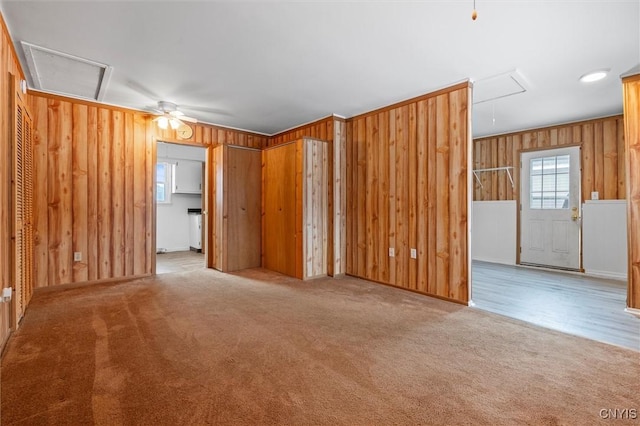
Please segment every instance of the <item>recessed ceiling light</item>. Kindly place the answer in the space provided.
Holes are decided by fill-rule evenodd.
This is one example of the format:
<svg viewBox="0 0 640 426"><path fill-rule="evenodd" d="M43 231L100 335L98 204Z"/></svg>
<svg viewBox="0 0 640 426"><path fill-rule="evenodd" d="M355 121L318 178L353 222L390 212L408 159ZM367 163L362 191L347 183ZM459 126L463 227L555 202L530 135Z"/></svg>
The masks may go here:
<svg viewBox="0 0 640 426"><path fill-rule="evenodd" d="M587 73L581 76L579 80L584 83L589 83L598 81L604 79L607 75L609 71L609 69L600 69L602 70L598 70Z"/></svg>

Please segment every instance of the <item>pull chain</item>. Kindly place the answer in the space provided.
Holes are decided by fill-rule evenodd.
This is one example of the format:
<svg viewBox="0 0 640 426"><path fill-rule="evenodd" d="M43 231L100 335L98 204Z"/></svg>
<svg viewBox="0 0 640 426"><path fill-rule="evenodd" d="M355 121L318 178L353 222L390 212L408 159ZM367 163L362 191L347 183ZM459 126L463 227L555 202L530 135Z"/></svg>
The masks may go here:
<svg viewBox="0 0 640 426"><path fill-rule="evenodd" d="M472 16L471 16L474 21L477 19L478 14L476 10L476 7L475 0L473 2L473 9Z"/></svg>

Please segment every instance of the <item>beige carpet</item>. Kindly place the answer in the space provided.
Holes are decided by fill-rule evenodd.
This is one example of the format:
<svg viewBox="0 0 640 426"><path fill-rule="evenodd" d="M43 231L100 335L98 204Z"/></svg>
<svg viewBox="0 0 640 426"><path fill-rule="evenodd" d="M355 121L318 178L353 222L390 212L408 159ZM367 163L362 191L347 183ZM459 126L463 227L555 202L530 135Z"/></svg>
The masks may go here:
<svg viewBox="0 0 640 426"><path fill-rule="evenodd" d="M232 275L203 270L159 276L127 283L103 285L36 294L19 331L11 338L2 361L1 414L3 425L18 424L80 425L323 424L367 425L372 424L507 424L613 424L600 418L601 409L640 409L640 353L567 335L481 311L352 278L303 282L258 269ZM639 420L628 420L614 424L635 423Z"/></svg>

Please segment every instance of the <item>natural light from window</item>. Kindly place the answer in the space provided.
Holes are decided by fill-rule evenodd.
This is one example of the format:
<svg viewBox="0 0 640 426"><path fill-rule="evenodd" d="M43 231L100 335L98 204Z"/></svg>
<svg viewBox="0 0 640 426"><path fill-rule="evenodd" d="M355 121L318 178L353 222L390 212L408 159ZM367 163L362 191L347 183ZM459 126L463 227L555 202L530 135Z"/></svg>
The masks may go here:
<svg viewBox="0 0 640 426"><path fill-rule="evenodd" d="M554 156L530 159L530 209L569 209L569 204L570 183L569 176L570 164L569 155Z"/></svg>

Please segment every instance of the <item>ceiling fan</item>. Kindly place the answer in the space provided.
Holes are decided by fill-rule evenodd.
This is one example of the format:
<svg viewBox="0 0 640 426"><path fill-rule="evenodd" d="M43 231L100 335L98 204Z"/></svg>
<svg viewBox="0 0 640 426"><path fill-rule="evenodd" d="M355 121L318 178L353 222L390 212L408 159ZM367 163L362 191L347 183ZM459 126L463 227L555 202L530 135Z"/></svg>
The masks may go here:
<svg viewBox="0 0 640 426"><path fill-rule="evenodd" d="M170 127L175 130L186 124L183 122L197 123L197 119L191 117L185 116L183 112L179 111L178 106L174 103L166 101L158 101L158 108L155 110L161 114L153 120L158 123L158 126L162 129L166 129Z"/></svg>

